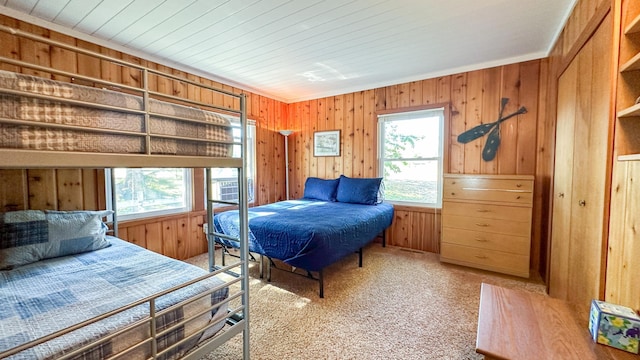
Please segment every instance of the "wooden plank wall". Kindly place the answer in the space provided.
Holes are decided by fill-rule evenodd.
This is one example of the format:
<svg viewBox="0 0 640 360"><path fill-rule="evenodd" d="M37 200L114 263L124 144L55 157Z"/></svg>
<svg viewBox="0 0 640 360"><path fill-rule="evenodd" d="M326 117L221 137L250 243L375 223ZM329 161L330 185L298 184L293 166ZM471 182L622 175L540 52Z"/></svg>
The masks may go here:
<svg viewBox="0 0 640 360"><path fill-rule="evenodd" d="M406 109L416 106L444 106L446 110L445 157L445 172L477 174L536 174L539 141L537 137L538 128L545 125L538 114L546 114L545 101L540 101L541 87L541 71L544 76L548 71L548 63L542 59L402 84L290 104L289 124L295 133L290 136L289 153L291 173L290 180L291 197L295 198L303 195L304 180L308 177L335 178L342 174L353 177L377 177L377 111ZM439 252L440 213L435 210L404 206L397 206L393 226L388 233L390 244L424 251ZM501 97L508 97L510 101L505 110L506 115L525 105L529 112L503 123L501 130L501 145L495 159L490 162L482 161L481 156L484 139L465 144L458 144L457 137L460 133L479 124L498 120ZM341 130L341 155L337 157L313 157L313 133L318 130ZM532 265L536 270L539 266L540 238L539 232L532 245L533 260ZM538 209L537 218L543 217Z"/></svg>
<svg viewBox="0 0 640 360"><path fill-rule="evenodd" d="M282 137L276 132L286 126L287 104L141 59L90 43L2 15L0 15L1 24L71 44L184 77L208 85L236 93L245 93L247 97L247 115L257 123L257 175L259 180L256 193L256 204L263 204L284 199L284 158ZM102 171L94 169L26 169L22 170L0 170L0 207L3 211L26 209L57 209L62 210L95 209L104 207L104 177ZM183 259L207 251L202 230L205 215L203 201L196 201L197 206L192 212L171 217L154 218L121 223L119 230L122 238L172 257ZM0 55L76 73L131 85L138 85L141 78L140 71L131 71L109 62L55 47L13 36L2 32L0 36ZM230 99L182 82L150 77L150 88L165 93L227 107L234 106ZM38 71L0 64L0 69L31 74L66 81L71 79ZM203 182L194 183L196 194L203 195Z"/></svg>
<svg viewBox="0 0 640 360"><path fill-rule="evenodd" d="M32 208L37 209L50 209L67 210L98 209L98 200L96 196L98 185L97 171L93 169L63 169L57 170L39 169L23 170L2 170L0 178L0 196L2 203L2 211L12 211Z"/></svg>

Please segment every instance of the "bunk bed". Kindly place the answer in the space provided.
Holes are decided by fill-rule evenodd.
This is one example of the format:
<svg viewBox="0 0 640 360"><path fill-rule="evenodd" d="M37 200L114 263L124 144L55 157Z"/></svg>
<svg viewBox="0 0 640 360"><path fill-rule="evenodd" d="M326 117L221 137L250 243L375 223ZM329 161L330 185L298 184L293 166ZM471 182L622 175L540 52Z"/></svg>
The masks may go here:
<svg viewBox="0 0 640 360"><path fill-rule="evenodd" d="M237 168L241 229L236 239L241 248L239 261L213 273L152 252L117 238L118 217L108 211L55 211L44 209L20 210L0 214L0 294L3 304L0 314L0 358L40 358L73 359L114 357L155 359L200 358L238 334L242 334L243 358L249 359L249 308L247 248L247 221L246 138L234 144L229 119L240 120L242 134L246 134L245 97L103 54L0 25L0 31L21 39L95 58L139 75L140 86L113 82L1 56L0 63L25 70L20 73L0 70L0 169L150 167L185 168L206 168L209 179L211 167ZM160 78L183 84L230 99L231 107L182 98L150 88L149 83ZM28 70L68 80L63 81L23 74ZM207 203L207 220L213 217L211 193L209 189ZM232 158L230 148L240 144L243 156ZM237 279L220 275L233 269L240 273ZM93 305L88 309L77 309L75 300ZM107 235L105 221L110 223L114 236ZM91 244L77 245L89 239Z"/></svg>

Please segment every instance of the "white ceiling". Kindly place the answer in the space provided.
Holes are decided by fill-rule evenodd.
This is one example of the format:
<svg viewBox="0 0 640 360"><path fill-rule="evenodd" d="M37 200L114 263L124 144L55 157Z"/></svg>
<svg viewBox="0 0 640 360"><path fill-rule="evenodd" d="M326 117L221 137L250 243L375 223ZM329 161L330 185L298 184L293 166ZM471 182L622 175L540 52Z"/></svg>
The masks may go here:
<svg viewBox="0 0 640 360"><path fill-rule="evenodd" d="M0 13L184 70L283 101L292 102L357 91L476 69L545 57L577 0L192 0L0 0Z"/></svg>

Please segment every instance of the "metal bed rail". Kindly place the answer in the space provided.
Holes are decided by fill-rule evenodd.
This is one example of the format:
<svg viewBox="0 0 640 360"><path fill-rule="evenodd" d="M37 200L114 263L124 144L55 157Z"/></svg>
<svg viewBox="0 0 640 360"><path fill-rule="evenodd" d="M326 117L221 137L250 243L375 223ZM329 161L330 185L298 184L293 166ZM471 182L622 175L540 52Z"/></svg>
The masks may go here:
<svg viewBox="0 0 640 360"><path fill-rule="evenodd" d="M136 71L140 72L139 86L134 86L70 72L50 67L1 56L0 62L16 66L54 74L69 78L72 84L76 79L104 86L112 90L130 95L134 94L142 98L142 109L133 109L122 106L113 106L78 100L67 99L54 96L36 94L11 90L3 90L4 93L35 98L67 104L140 115L144 117L144 131L140 132L103 129L93 130L79 126L32 122L0 118L0 123L23 125L38 126L68 130L89 131L122 135L145 137L145 148L147 156L151 154L151 139L170 139L186 141L225 144L230 145L242 145L239 143L186 136L175 136L150 133L149 121L150 117L160 117L183 122L223 126L204 121L151 112L149 102L151 98L178 104L187 104L192 107L196 107L206 111L212 111L236 118L243 117L243 111L246 112L246 105L244 111L241 105L245 94L238 94L175 75L93 51L30 33L4 25L0 25L0 31L13 35L80 54ZM234 106L228 107L154 91L149 88L150 76L154 76L183 84L187 84L226 97L230 97Z"/></svg>
<svg viewBox="0 0 640 360"><path fill-rule="evenodd" d="M177 136L150 132L149 119L153 117L164 118L186 123L205 125L212 125L231 128L232 124L214 124L210 122L154 112L150 110L148 94L154 94L174 100L181 99L173 96L127 86L127 89L133 89L142 93L143 99L142 109L133 109L129 107L103 104L86 101L63 98L58 96L39 94L19 90L1 89L0 93L31 98L72 105L131 114L145 116L143 131L121 130L105 128L90 128L78 125L41 122L36 122L29 120L24 120L0 118L0 123L12 125L34 126L46 128L91 132L109 135L121 135L137 137L144 137L146 141L146 153L151 154L150 139L172 139L196 142L235 145L241 145L241 143L230 141L216 140L187 136ZM35 66L38 70L56 73L60 72L52 68L41 66L36 66L32 64L0 56L0 62L30 68ZM230 113L236 116L240 111L214 106L201 102L188 100L189 103L206 108L205 110L213 109ZM96 79L86 77L82 79L90 79L95 82L103 82ZM143 84L149 84L145 76ZM106 84L116 84L111 81ZM67 75L70 73L62 72Z"/></svg>
<svg viewBox="0 0 640 360"><path fill-rule="evenodd" d="M212 304L202 311L187 318L182 321L171 326L157 334L155 325L157 318L178 307L186 305L202 299L216 291L240 281L242 279L235 279L224 283L200 293L168 308L158 312L155 305L158 298L167 295L221 274L243 264L239 262L202 276L147 297L141 299L137 301L42 337L38 339L10 349L6 351L0 352L0 359L18 354L23 351L51 340L62 336L108 318L116 316L141 305L148 305L149 315L117 331L85 345L62 356L57 359L65 359L72 358L91 348L104 343L143 324L148 323L151 336L112 356L116 357L124 355L138 347L148 343L152 343L152 349L157 349L157 342L159 337L212 310L228 303L232 300L244 295L242 290L219 302ZM153 351L151 355L154 360L163 354L174 349L181 344L196 336L200 336L201 332L217 324L212 323L195 332L180 342L171 345L161 352ZM223 332L241 333L242 329L231 328ZM228 313L227 317L238 311L244 311L243 306ZM217 334L208 341L216 340ZM208 343L198 345L203 347Z"/></svg>
<svg viewBox="0 0 640 360"><path fill-rule="evenodd" d="M250 356L249 308L249 222L248 205L249 201L247 168L248 164L247 153L247 136L246 97L242 96L240 99L240 104L241 114L240 118L241 134L241 149L242 167L237 168L238 190L238 211L240 231L239 237L235 240L240 243L240 273L236 275L240 281L242 294L241 303L241 312L232 314L233 321L230 328L236 328L242 332L242 347L243 359L249 360ZM211 170L212 169L208 168L205 175L207 187L207 220L208 224L207 235L209 266L209 271L212 272L220 271L213 269L214 253L211 251L216 248L213 242L213 237L209 234L214 232L213 220L214 212L214 205ZM218 201L229 206L230 201L222 200ZM220 270L227 268L223 267Z"/></svg>
<svg viewBox="0 0 640 360"><path fill-rule="evenodd" d="M239 99L242 97L241 95L228 91L204 84L185 78L170 74L138 64L126 61L119 58L110 56L97 52L27 32L4 25L0 25L0 31L24 38L43 43L80 54L89 56L112 63L142 71L146 70L153 74L208 89L221 94ZM81 75L41 66L34 64L33 68L48 72L50 72L69 77L74 77L97 83L136 90L141 90L138 88L129 86L124 84L116 83L101 79ZM229 111L233 111L240 115L241 111L224 108L219 109ZM189 99L177 98L181 101L188 101L198 103ZM203 105L212 106L209 104L202 103ZM11 63L17 60L11 59Z"/></svg>

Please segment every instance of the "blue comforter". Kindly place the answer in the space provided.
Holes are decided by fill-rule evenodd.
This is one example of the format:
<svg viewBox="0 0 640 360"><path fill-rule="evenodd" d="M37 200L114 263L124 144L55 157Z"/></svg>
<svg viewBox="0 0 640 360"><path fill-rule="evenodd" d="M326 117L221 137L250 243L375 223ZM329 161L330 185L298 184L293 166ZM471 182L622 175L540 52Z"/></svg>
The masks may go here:
<svg viewBox="0 0 640 360"><path fill-rule="evenodd" d="M366 205L301 199L278 202L249 209L249 251L281 260L290 265L311 271L318 271L352 253L370 242L379 234L391 225L394 211L392 204L384 203L376 205ZM238 211L227 211L215 215L214 220L216 231L231 236L238 236L239 230ZM227 245L237 247L237 242L218 239Z"/></svg>

